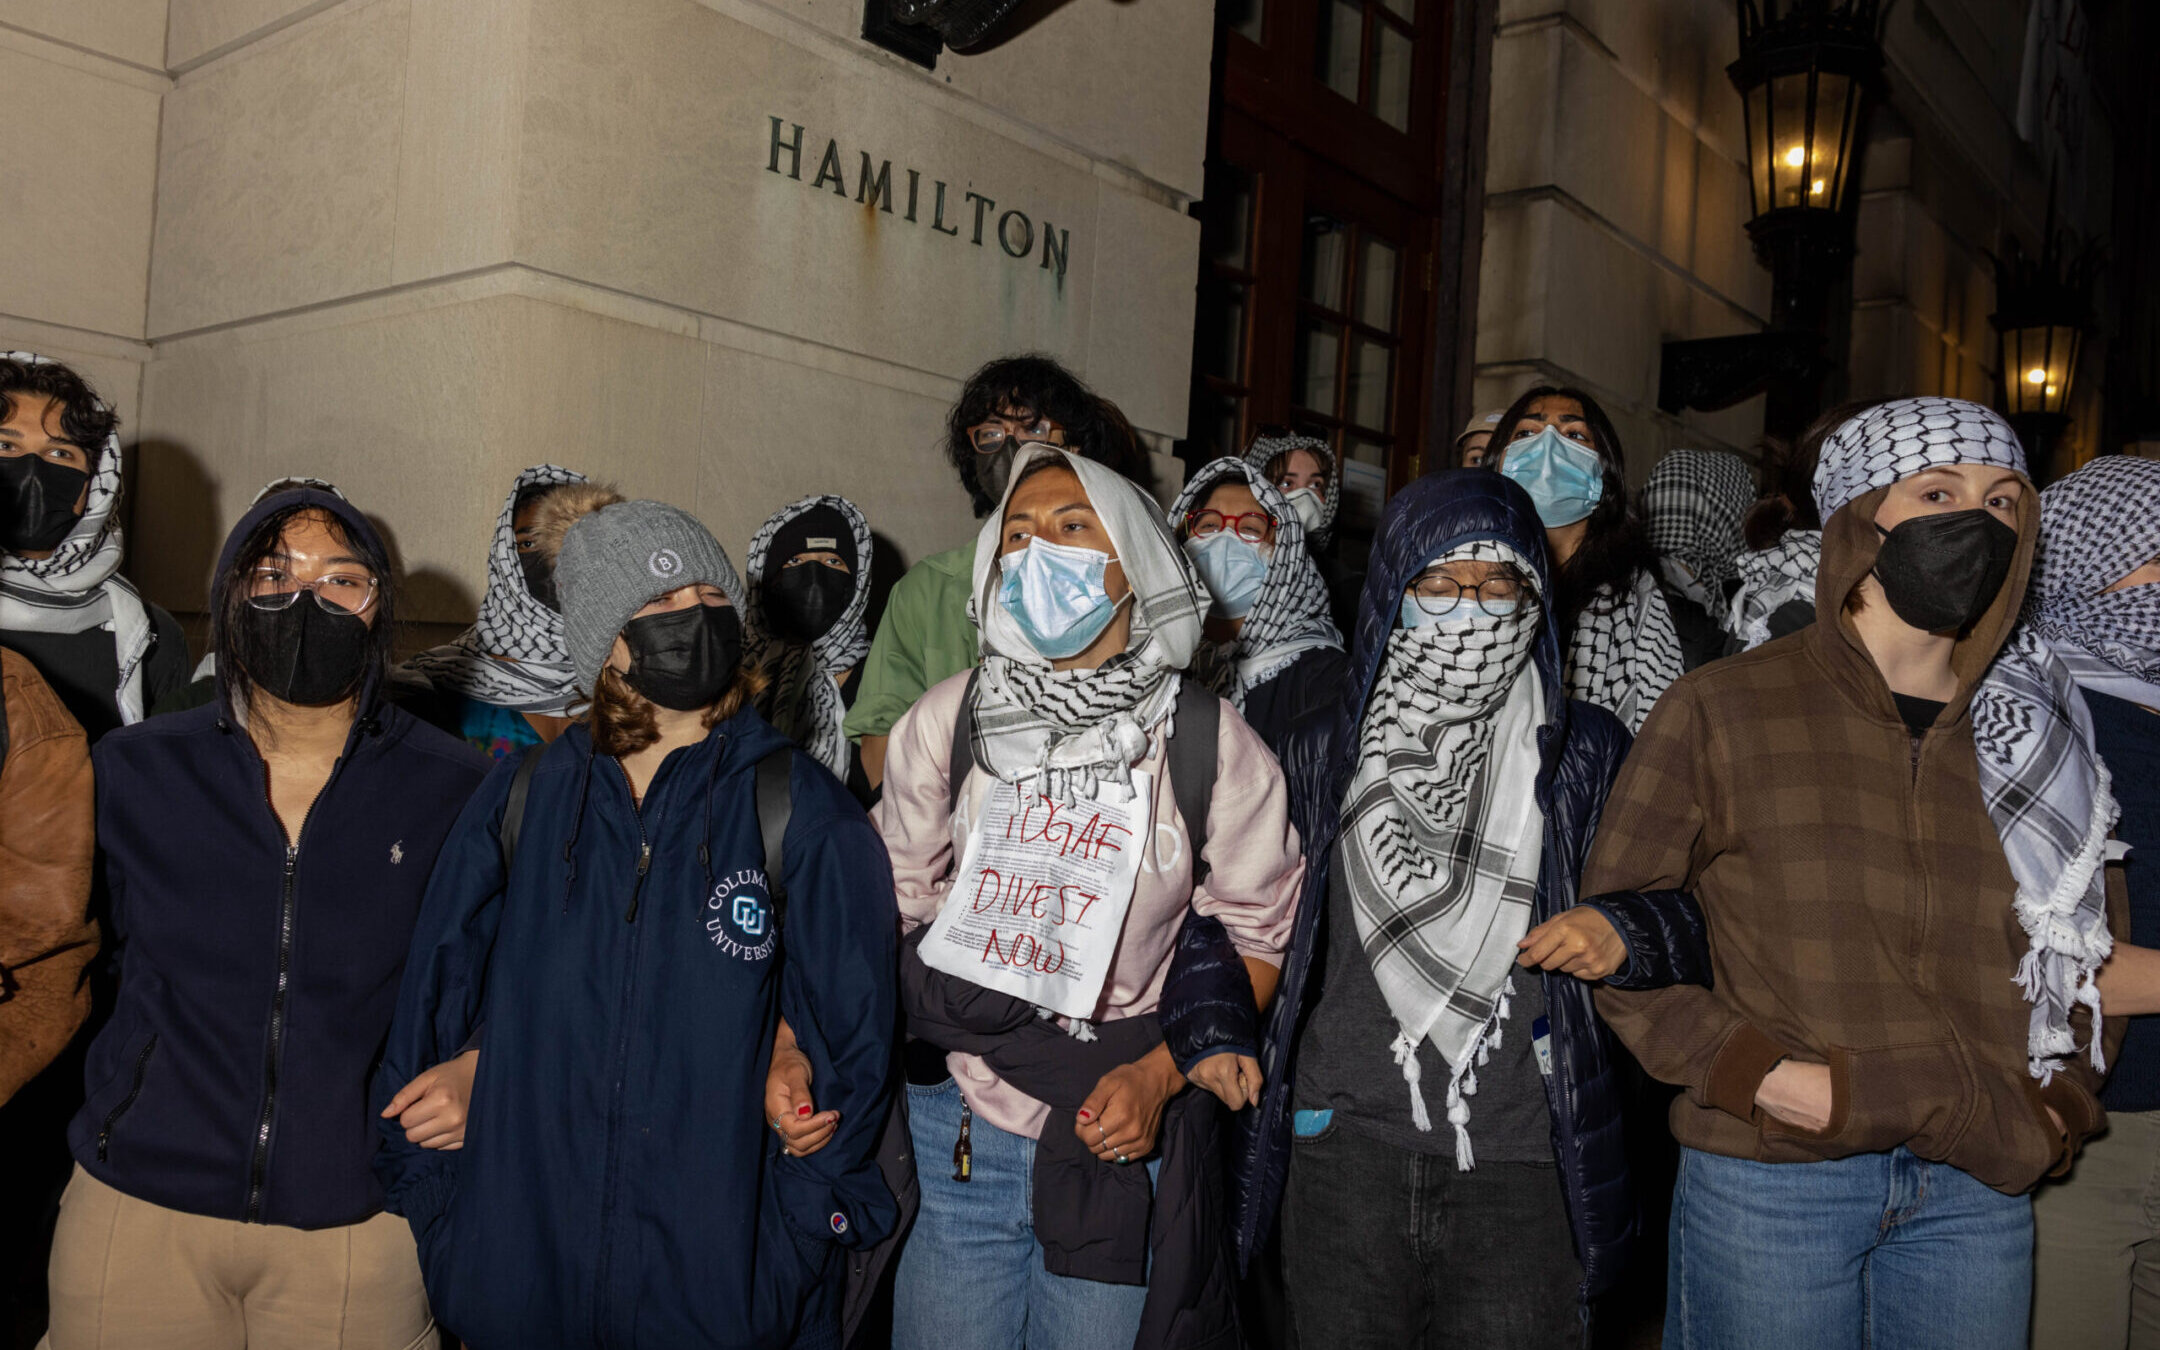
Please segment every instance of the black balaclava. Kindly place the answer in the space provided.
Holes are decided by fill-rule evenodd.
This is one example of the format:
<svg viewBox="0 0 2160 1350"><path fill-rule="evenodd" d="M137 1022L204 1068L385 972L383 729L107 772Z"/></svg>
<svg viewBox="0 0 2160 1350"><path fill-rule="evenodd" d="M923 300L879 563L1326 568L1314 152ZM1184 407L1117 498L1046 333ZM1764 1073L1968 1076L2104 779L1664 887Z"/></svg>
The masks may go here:
<svg viewBox="0 0 2160 1350"><path fill-rule="evenodd" d="M857 556L853 525L841 511L821 504L787 521L774 535L766 551L760 598L765 619L774 636L789 643L806 644L823 635L840 617L854 597L857 577L866 562ZM802 552L836 552L850 569L844 573L818 561L788 567L789 561Z"/></svg>
<svg viewBox="0 0 2160 1350"><path fill-rule="evenodd" d="M86 471L52 461L38 455L25 454L0 459L0 549L12 553L43 552L58 548L82 516L78 508L90 477Z"/></svg>

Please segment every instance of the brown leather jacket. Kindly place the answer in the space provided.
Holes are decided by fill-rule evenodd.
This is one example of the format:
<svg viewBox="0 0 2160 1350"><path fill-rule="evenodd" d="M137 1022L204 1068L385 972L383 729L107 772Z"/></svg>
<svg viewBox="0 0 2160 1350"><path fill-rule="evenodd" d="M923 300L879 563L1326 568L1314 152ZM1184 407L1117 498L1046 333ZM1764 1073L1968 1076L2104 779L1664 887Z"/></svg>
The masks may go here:
<svg viewBox="0 0 2160 1350"><path fill-rule="evenodd" d="M9 1099L67 1045L91 1008L85 973L98 947L98 930L87 914L95 843L92 768L85 734L29 661L12 650L0 649L0 687L7 723L6 758L0 765L0 1103Z"/></svg>

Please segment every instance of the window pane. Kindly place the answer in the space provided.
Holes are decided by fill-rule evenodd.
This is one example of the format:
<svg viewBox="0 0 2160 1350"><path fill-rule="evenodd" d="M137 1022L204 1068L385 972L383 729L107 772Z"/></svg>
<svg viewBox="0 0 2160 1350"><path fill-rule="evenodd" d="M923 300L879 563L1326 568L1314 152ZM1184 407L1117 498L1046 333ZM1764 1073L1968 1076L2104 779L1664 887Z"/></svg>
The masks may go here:
<svg viewBox="0 0 2160 1350"><path fill-rule="evenodd" d="M1406 20L1414 22L1414 13L1416 0L1383 0L1389 11Z"/></svg>
<svg viewBox="0 0 2160 1350"><path fill-rule="evenodd" d="M1340 311L1346 307L1344 298L1346 253L1349 228L1345 223L1324 215L1312 214L1306 217L1302 268L1301 293L1306 299L1329 309Z"/></svg>
<svg viewBox="0 0 2160 1350"><path fill-rule="evenodd" d="M1230 29L1257 43L1263 41L1264 0L1221 0L1220 12Z"/></svg>
<svg viewBox="0 0 2160 1350"><path fill-rule="evenodd" d="M1410 84L1413 44L1411 38L1387 23L1377 23L1373 73L1370 85L1371 111L1397 130L1407 131L1410 111Z"/></svg>
<svg viewBox="0 0 2160 1350"><path fill-rule="evenodd" d="M1188 462L1203 462L1207 459L1239 453L1238 421L1244 400L1239 396L1219 393L1203 388L1195 388L1191 407L1187 445L1200 451L1199 456L1188 455Z"/></svg>
<svg viewBox="0 0 2160 1350"><path fill-rule="evenodd" d="M1209 279L1203 283L1197 314L1195 356L1198 371L1235 383L1243 383L1242 350L1246 308L1246 286Z"/></svg>
<svg viewBox="0 0 2160 1350"><path fill-rule="evenodd" d="M1208 257L1213 261L1242 270L1250 270L1251 226L1255 197L1253 176L1245 170L1229 165L1211 165L1206 184L1207 199L1203 207L1203 226Z"/></svg>
<svg viewBox="0 0 2160 1350"><path fill-rule="evenodd" d="M1342 531L1352 535L1369 534L1379 521L1386 496L1386 467L1387 447L1378 443L1349 438L1344 446L1343 478L1339 521Z"/></svg>
<svg viewBox="0 0 2160 1350"><path fill-rule="evenodd" d="M1354 316L1361 322L1392 332L1395 326L1395 307L1399 253L1395 247L1368 235L1360 241L1358 296Z"/></svg>
<svg viewBox="0 0 2160 1350"><path fill-rule="evenodd" d="M1320 0L1320 13L1316 29L1316 74L1330 89L1354 101L1357 97L1363 33L1363 7L1357 0Z"/></svg>
<svg viewBox="0 0 2160 1350"><path fill-rule="evenodd" d="M1390 378L1393 352L1388 346L1353 335L1348 382L1347 419L1359 425L1378 430L1390 430Z"/></svg>
<svg viewBox="0 0 2160 1350"><path fill-rule="evenodd" d="M1330 415L1336 414L1337 364L1341 340L1340 329L1336 325L1305 319L1300 321L1296 352L1293 390L1299 406Z"/></svg>

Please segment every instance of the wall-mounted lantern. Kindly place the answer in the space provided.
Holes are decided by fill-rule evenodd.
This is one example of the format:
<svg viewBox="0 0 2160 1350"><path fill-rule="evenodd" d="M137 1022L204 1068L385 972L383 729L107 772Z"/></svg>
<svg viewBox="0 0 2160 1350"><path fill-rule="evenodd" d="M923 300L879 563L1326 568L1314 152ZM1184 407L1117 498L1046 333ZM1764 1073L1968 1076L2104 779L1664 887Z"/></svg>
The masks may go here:
<svg viewBox="0 0 2160 1350"><path fill-rule="evenodd" d="M1997 283L1996 311L1989 319L1996 331L2004 410L2023 440L2029 462L2044 475L2054 445L2071 420L2068 412L2082 342L2092 323L2091 288L2099 263L2099 251L2092 245L2067 248L2052 225L2053 210L2040 257L2029 257L2013 237L2002 256L1993 257Z"/></svg>

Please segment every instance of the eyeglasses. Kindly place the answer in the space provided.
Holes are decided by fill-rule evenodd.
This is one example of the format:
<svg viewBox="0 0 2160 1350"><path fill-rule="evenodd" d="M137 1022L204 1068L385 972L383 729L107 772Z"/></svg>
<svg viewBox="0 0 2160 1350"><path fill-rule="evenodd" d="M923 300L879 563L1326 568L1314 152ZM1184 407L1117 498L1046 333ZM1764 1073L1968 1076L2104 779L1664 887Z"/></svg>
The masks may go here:
<svg viewBox="0 0 2160 1350"><path fill-rule="evenodd" d="M1422 612L1430 616L1441 617L1454 611L1467 599L1490 617L1504 614L1523 598L1526 588L1520 578L1510 575L1493 576L1473 585L1465 585L1443 574L1429 573L1416 578L1407 591Z"/></svg>
<svg viewBox="0 0 2160 1350"><path fill-rule="evenodd" d="M1229 515L1210 509L1188 512L1185 521L1188 537L1205 538L1229 529L1247 543L1257 544L1265 541L1274 525L1274 519L1264 511Z"/></svg>
<svg viewBox="0 0 2160 1350"><path fill-rule="evenodd" d="M1045 440L1056 431L1056 424L1048 417L1039 417L1023 426L1015 418L984 422L968 429L968 435L977 454L995 454L1022 443Z"/></svg>
<svg viewBox="0 0 2160 1350"><path fill-rule="evenodd" d="M247 602L253 609L279 611L290 608L303 592L311 592L321 609L334 614L363 614L376 600L379 588L376 578L365 572L335 572L312 581L302 581L284 569L265 566L256 568L250 575Z"/></svg>

